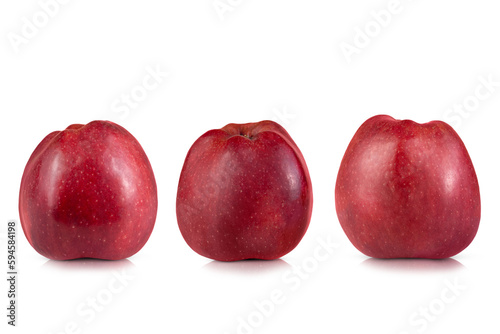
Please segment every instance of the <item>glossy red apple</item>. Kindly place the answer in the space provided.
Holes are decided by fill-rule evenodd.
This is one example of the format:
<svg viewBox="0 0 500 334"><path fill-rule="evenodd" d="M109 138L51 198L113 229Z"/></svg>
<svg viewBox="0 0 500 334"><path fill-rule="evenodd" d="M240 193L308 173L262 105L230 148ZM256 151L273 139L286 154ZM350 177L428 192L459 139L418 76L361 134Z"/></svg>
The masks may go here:
<svg viewBox="0 0 500 334"><path fill-rule="evenodd" d="M455 131L446 123L437 120L422 125L409 120L396 120L389 116L380 115L368 119L358 130L352 139L342 160L335 189L336 208L340 224L353 245L366 255L378 258L429 258L434 259L451 257L465 249L476 235L480 219L480 198L478 182L472 162L463 143Z"/></svg>
<svg viewBox="0 0 500 334"><path fill-rule="evenodd" d="M64 260L82 258L93 258L115 260L130 257L141 249L147 241L153 229L157 210L157 192L155 180L151 166L145 153L135 138L121 126L107 121L94 121L85 125L75 124L62 131L55 131L46 136L32 154L26 166L21 182L19 204L21 225L30 244L42 255L54 260Z"/></svg>
<svg viewBox="0 0 500 334"><path fill-rule="evenodd" d="M179 181L176 209L179 228L186 242L194 251L208 258L223 261L233 261L247 259L273 259L280 258L295 248L307 230L311 216L313 200L311 182L305 161L299 149L285 129L273 121L263 121L258 123L238 124L229 124L221 129L208 131L193 144L186 157Z"/></svg>

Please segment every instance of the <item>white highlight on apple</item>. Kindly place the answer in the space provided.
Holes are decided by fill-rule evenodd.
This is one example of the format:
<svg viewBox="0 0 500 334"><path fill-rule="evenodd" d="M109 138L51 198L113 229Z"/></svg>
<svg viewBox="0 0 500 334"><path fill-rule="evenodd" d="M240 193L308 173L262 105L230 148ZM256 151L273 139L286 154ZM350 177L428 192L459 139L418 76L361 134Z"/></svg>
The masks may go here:
<svg viewBox="0 0 500 334"><path fill-rule="evenodd" d="M351 43L343 41L339 44L339 46L347 62L351 64L353 55L359 55L363 49L369 46L373 39L380 35L384 28L388 27L392 21L394 16L400 14L404 9L400 0L390 0L385 8L378 11L373 10L369 13L372 19L366 22L362 29L358 26L354 26L354 35Z"/></svg>
<svg viewBox="0 0 500 334"><path fill-rule="evenodd" d="M21 45L26 45L39 34L40 30L47 26L52 19L58 15L62 5L66 5L70 0L39 0L38 3L40 10L38 10L31 15L31 19L24 16L21 19L22 23L20 33L12 32L8 32L7 37L15 53L19 53Z"/></svg>
<svg viewBox="0 0 500 334"><path fill-rule="evenodd" d="M243 3L243 0L215 0L211 3L215 11L219 17L221 21L225 20L227 14L232 12L237 8Z"/></svg>
<svg viewBox="0 0 500 334"><path fill-rule="evenodd" d="M312 274L318 270L321 263L326 261L333 255L335 250L339 248L339 244L333 241L330 235L326 239L316 238L318 244L314 249L312 255L303 259L300 265L291 264L292 269L285 271L281 277L282 281L288 289L273 289L269 295L269 298L253 302L254 309L245 316L238 316L237 321L236 334L253 334L256 328L261 327L264 323L266 318L270 317L275 313L277 306L282 304L286 301L288 293L297 291L301 286L303 282L310 278Z"/></svg>
<svg viewBox="0 0 500 334"><path fill-rule="evenodd" d="M140 83L132 87L128 93L123 93L111 103L111 111L116 114L123 120L129 116L132 109L136 109L139 107L140 103L144 101L152 91L156 90L165 80L169 76L169 72L163 71L158 63L154 69L148 65L145 69L146 74Z"/></svg>
<svg viewBox="0 0 500 334"><path fill-rule="evenodd" d="M500 82L493 78L493 74L489 73L486 77L482 75L478 76L479 84L475 88L473 93L463 98L461 102L453 104L453 106L445 110L444 115L444 121L450 124L456 129L462 125L464 119L468 119L472 113L478 110L480 106L480 102L488 99L497 92L497 88L500 87Z"/></svg>
<svg viewBox="0 0 500 334"><path fill-rule="evenodd" d="M76 313L80 319L67 322L62 330L55 332L51 332L48 334L80 334L84 332L81 324L87 325L96 319L98 313L100 313L105 310L106 306L110 304L114 299L116 295L124 291L129 284L135 277L126 272L123 268L121 272L114 271L111 279L107 283L106 287L100 290L94 295L88 297L82 302L77 305L76 309Z"/></svg>
<svg viewBox="0 0 500 334"><path fill-rule="evenodd" d="M447 279L444 282L445 287L440 292L439 296L429 301L429 303L424 306L420 306L417 311L413 312L408 319L410 326L414 328L416 332L421 333L426 331L430 323L436 321L438 317L444 313L450 304L454 303L457 299L467 287L455 277L453 282ZM408 334L411 332L405 331L398 333L401 334Z"/></svg>

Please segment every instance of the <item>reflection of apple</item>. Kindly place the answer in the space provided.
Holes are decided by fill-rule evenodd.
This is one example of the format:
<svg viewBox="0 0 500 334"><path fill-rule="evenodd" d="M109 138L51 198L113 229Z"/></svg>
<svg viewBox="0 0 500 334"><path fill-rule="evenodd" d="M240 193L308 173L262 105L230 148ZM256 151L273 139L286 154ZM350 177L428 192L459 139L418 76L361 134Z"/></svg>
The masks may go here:
<svg viewBox="0 0 500 334"><path fill-rule="evenodd" d="M180 177L177 196L177 217L180 230L188 245L199 254L216 260L231 261L246 259L276 259L291 251L300 242L308 227L312 210L312 189L309 174L302 154L288 133L279 125L271 121L263 121L258 123L240 124L229 124L221 129L208 131L195 142L188 153Z"/></svg>
<svg viewBox="0 0 500 334"><path fill-rule="evenodd" d="M477 231L480 219L480 199L478 183L474 169L466 148L457 134L448 124L438 121L421 124L408 120L396 120L389 116L379 115L369 119L360 127L352 139L343 157L337 179L335 195L337 214L342 227L353 245L366 255L379 258L447 258L459 253L471 243Z"/></svg>
<svg viewBox="0 0 500 334"><path fill-rule="evenodd" d="M157 193L155 179L148 159L141 146L131 134L119 125L105 121L95 121L86 125L76 124L69 126L66 130L52 132L40 143L31 156L27 164L21 181L19 207L22 227L29 242L39 253L51 259L62 260L81 258L95 258L113 260L126 258L138 252L147 241L153 229L157 210Z"/></svg>

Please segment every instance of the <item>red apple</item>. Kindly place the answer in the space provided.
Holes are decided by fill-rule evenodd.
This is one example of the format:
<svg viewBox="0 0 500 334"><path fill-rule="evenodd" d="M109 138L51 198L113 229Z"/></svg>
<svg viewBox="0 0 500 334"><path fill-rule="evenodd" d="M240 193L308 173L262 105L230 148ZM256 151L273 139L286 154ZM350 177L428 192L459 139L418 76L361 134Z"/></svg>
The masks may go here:
<svg viewBox="0 0 500 334"><path fill-rule="evenodd" d="M157 209L157 193L154 175L147 156L138 142L131 134L119 125L106 121L94 121L86 125L76 124L71 125L63 131L52 132L40 143L32 154L26 166L21 182L19 204L21 225L30 244L42 255L54 260L65 260L81 258L93 258L115 260L130 257L141 249L147 241L154 227Z"/></svg>
<svg viewBox="0 0 500 334"><path fill-rule="evenodd" d="M299 149L285 129L273 121L263 121L258 123L238 124L229 124L221 129L208 131L193 144L186 157L179 181L176 209L179 228L186 242L194 251L208 258L223 261L233 261L247 259L274 259L282 257L296 247L308 228L312 210L312 187L306 163Z"/></svg>
<svg viewBox="0 0 500 334"><path fill-rule="evenodd" d="M475 237L480 219L480 198L478 182L472 162L463 143L455 131L446 123L437 120L422 125L409 120L396 120L389 116L381 115L368 119L358 130L352 139L343 157L337 179L335 194L336 209L341 226L354 246L368 256L379 258L426 258L435 259L451 257L465 249Z"/></svg>

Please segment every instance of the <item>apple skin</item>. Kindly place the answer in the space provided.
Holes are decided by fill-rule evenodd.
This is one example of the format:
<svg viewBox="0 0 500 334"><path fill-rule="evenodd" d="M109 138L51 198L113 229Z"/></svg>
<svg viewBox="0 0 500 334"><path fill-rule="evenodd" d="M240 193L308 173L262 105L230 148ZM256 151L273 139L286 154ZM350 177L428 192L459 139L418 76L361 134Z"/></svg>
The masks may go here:
<svg viewBox="0 0 500 334"><path fill-rule="evenodd" d="M195 252L212 259L222 261L234 261L248 259L261 259L268 260L280 258L296 247L306 232L311 216L313 199L311 181L305 161L299 149L284 128L272 121L262 121L257 123L237 124L229 124L221 129L211 130L202 135L191 147L185 160L179 180L176 208L179 228L186 242Z"/></svg>
<svg viewBox="0 0 500 334"><path fill-rule="evenodd" d="M56 260L66 260L82 258L117 260L132 256L144 246L153 230L157 209L157 192L155 178L147 156L138 142L129 132L122 127L109 121L93 121L86 125L76 124L70 125L66 130L53 132L45 137L32 154L26 166L20 186L19 209L22 228L29 242L37 252L48 258Z"/></svg>
<svg viewBox="0 0 500 334"><path fill-rule="evenodd" d="M378 115L367 120L358 130L352 139L342 160L337 179L335 193L336 210L340 223L348 238L356 248L366 255L377 258L420 258L439 259L454 256L466 248L472 241L478 229L480 218L480 196L478 183L474 168L465 146L455 131L446 123L437 120L422 125L409 120L396 120L386 115Z"/></svg>

